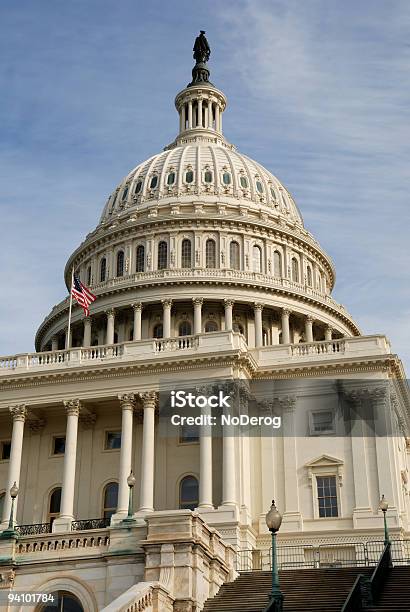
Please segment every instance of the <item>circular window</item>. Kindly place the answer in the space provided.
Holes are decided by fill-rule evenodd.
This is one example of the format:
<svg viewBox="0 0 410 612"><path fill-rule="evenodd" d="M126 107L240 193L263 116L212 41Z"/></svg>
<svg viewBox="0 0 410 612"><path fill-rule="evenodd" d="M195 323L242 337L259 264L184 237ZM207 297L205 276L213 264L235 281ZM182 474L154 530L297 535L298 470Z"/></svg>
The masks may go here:
<svg viewBox="0 0 410 612"><path fill-rule="evenodd" d="M248 182L246 177L242 175L240 177L240 184L242 188L246 189L248 186Z"/></svg>
<svg viewBox="0 0 410 612"><path fill-rule="evenodd" d="M142 181L138 181L135 187L135 192L133 193L138 194L141 192L142 188Z"/></svg>
<svg viewBox="0 0 410 612"><path fill-rule="evenodd" d="M172 185L176 182L175 181L176 176L174 172L170 172L168 175L167 180L167 185Z"/></svg>
<svg viewBox="0 0 410 612"><path fill-rule="evenodd" d="M204 175L204 179L205 183L212 183L213 179L213 175L211 171L206 171Z"/></svg>
<svg viewBox="0 0 410 612"><path fill-rule="evenodd" d="M158 175L157 177L156 175L152 177L150 183L150 188L153 189L157 187L158 181Z"/></svg>
<svg viewBox="0 0 410 612"><path fill-rule="evenodd" d="M231 176L229 172L225 172L223 175L223 182L226 186L227 185L231 184Z"/></svg>
<svg viewBox="0 0 410 612"><path fill-rule="evenodd" d="M187 171L185 177L186 182L188 183L192 183L194 179L194 175L193 171Z"/></svg>
<svg viewBox="0 0 410 612"><path fill-rule="evenodd" d="M259 193L263 193L263 187L261 182L260 181L256 181L256 186L257 190Z"/></svg>

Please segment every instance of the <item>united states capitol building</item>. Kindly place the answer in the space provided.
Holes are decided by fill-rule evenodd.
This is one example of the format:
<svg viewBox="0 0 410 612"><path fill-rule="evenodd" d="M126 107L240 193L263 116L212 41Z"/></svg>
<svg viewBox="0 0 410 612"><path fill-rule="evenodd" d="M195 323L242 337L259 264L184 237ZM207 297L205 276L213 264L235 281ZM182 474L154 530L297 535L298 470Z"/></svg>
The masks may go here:
<svg viewBox="0 0 410 612"><path fill-rule="evenodd" d="M73 269L97 297L87 317L74 305L70 337L67 333L69 297L53 307L36 332L34 353L0 357L0 506L3 535L0 539L0 596L19 591L58 594L60 610L91 612L125 610L194 612L226 582L234 579L242 561L261 565L271 542L264 518L273 497L283 517L278 543L308 563L314 556L323 564L337 561L335 550L354 556L360 543L383 539L383 517L378 508L382 493L389 502L387 518L391 535L405 539L409 530L410 405L403 367L385 335L363 335L349 312L331 297L336 275L333 262L304 225L302 215L291 194L271 172L241 152L225 138L221 122L228 103L224 93L211 83L206 58L197 58L191 82L175 98L179 129L174 142L130 171L109 196L96 227L72 253L64 271L68 291ZM246 435L230 430L214 436L211 427L169 426L166 436L160 427L159 391L207 387L238 382L242 413L256 394L259 415L281 415L279 433L264 425ZM7 604L6 610L52 610L42 602L23 607L18 602ZM346 434L346 413L368 417L351 420ZM375 434L374 421L383 425L386 435Z"/></svg>

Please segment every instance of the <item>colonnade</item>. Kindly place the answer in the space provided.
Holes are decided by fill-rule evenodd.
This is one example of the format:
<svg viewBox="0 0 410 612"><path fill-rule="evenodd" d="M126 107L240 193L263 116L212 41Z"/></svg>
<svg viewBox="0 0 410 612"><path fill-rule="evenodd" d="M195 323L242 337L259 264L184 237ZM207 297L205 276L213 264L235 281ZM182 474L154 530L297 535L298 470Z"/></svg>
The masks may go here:
<svg viewBox="0 0 410 612"><path fill-rule="evenodd" d="M260 347L264 346L263 333L263 316L264 304L256 302L252 304L254 313L255 331L255 347ZM131 305L133 309L133 341L142 340L142 312L145 305L141 302L136 302ZM168 297L161 301L163 312L162 320L163 328L163 338L171 337L172 322L171 315L173 300ZM193 305L193 334L201 334L203 329L202 315L204 299L200 297L193 297L192 301ZM292 311L284 306L281 311L281 318L282 344L291 344L290 319ZM114 344L115 320L116 312L114 308L106 310L106 321L105 344L109 345ZM225 330L233 330L233 310L235 301L231 299L225 299L223 303L224 309ZM314 342L313 330L314 318L309 315L300 315L294 313L299 316L304 316L304 332L305 342ZM91 346L92 328L91 317L85 317L83 324L83 337L82 346L87 347ZM333 333L332 327L326 325L324 333L326 341L331 341ZM51 350L57 350L58 344L58 338L53 336Z"/></svg>
<svg viewBox="0 0 410 612"><path fill-rule="evenodd" d="M222 132L222 113L218 104L209 99L199 97L197 100L190 100L182 105L180 109L180 133L187 129L199 128L214 129L218 132Z"/></svg>

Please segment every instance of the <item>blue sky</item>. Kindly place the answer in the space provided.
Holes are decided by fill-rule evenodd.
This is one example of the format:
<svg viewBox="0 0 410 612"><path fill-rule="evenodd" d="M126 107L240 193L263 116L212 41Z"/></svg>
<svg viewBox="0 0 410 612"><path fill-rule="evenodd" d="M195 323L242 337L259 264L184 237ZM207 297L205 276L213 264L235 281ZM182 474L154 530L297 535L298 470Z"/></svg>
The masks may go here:
<svg viewBox="0 0 410 612"><path fill-rule="evenodd" d="M334 297L349 309L364 333L385 333L403 360L410 362L409 205L410 94L409 87L410 47L410 4L406 1L354 0L252 0L145 2L126 0L22 0L0 4L0 181L2 298L0 302L0 354L32 351L35 329L51 307L66 295L62 274L67 257L96 224L108 194L130 169L174 140L178 122L172 99L190 80L193 41L199 29L205 29L212 49L210 80L227 94L229 105L224 117L224 133L240 150L262 163L290 189L301 210L306 224L336 263L337 277Z"/></svg>

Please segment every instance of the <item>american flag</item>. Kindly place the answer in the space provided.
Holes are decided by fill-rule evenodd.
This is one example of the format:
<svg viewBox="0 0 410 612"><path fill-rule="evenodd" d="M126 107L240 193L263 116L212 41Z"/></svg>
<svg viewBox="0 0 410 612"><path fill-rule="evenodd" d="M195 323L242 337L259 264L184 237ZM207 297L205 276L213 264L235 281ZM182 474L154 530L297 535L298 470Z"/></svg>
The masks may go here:
<svg viewBox="0 0 410 612"><path fill-rule="evenodd" d="M80 281L78 277L74 273L71 293L72 297L76 300L79 305L83 308L85 316L89 316L89 305L96 300L96 296Z"/></svg>

